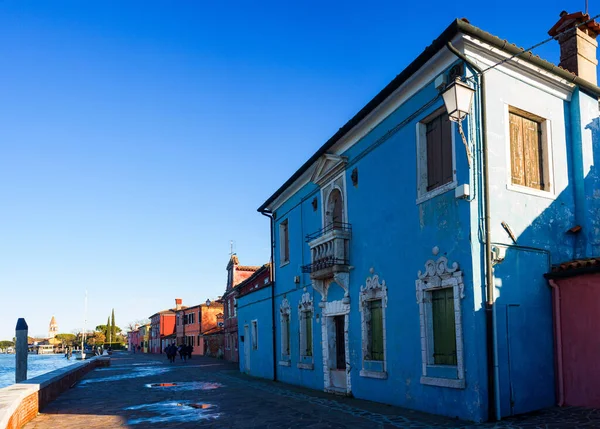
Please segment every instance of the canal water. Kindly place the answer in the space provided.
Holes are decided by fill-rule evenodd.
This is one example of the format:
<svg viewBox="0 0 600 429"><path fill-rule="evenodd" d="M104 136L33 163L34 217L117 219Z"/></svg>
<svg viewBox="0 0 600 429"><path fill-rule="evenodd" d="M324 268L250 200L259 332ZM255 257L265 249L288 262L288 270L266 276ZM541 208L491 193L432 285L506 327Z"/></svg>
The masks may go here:
<svg viewBox="0 0 600 429"><path fill-rule="evenodd" d="M77 362L74 356L69 360L66 359L63 354L49 355L28 354L28 378L32 378L46 373L72 364ZM15 383L15 354L0 354L0 389Z"/></svg>

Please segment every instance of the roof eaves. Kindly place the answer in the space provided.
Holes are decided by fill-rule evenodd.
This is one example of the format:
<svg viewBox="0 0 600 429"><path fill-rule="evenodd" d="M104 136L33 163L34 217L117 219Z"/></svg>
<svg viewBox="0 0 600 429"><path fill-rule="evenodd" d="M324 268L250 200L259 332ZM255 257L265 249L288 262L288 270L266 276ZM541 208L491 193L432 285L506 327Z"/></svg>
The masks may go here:
<svg viewBox="0 0 600 429"><path fill-rule="evenodd" d="M341 138L357 125L409 78L459 33L469 34L486 42L512 55L523 54L525 50L498 37L484 31L470 24L464 19L455 19L427 48L354 116L329 139L281 186L256 210L262 213L270 213L268 207L289 187ZM589 82L558 66L540 58L529 52L519 57L541 68L579 86L585 91L594 96L600 97L600 87Z"/></svg>

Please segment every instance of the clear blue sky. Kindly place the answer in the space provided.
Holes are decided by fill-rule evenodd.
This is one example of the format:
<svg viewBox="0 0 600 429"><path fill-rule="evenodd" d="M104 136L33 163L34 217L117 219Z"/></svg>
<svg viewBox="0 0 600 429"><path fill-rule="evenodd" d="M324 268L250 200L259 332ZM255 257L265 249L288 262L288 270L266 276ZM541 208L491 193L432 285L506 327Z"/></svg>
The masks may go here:
<svg viewBox="0 0 600 429"><path fill-rule="evenodd" d="M88 1L84 2L3 0L0 9L0 339L12 338L18 316L27 318L31 334L45 334L54 313L62 333L82 327L84 290L89 289L88 327L104 323L113 306L119 326L172 306L177 296L189 306L223 294L231 239L242 264L265 264L269 256L269 222L255 211L311 154L427 46L456 17L467 17L471 23L522 46L529 46L545 38L564 7L575 7L571 1L527 2L512 0L488 4L468 2L322 2ZM553 42L536 51L545 59L558 62L558 45Z"/></svg>

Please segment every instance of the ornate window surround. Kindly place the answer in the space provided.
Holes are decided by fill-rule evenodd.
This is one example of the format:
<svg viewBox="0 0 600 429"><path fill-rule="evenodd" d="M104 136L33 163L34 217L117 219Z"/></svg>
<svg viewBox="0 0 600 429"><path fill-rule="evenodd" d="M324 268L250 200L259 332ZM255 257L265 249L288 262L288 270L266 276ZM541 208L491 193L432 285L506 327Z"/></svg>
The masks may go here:
<svg viewBox="0 0 600 429"><path fill-rule="evenodd" d="M314 325L313 327L314 312L313 297L305 288L305 292L303 293L300 301L298 307L299 335L299 362L296 366L301 369L307 369L311 370L314 369ZM302 349L302 339L306 334L303 322L303 313L307 313L309 311L311 315L310 319L312 336L312 356L304 356Z"/></svg>
<svg viewBox="0 0 600 429"><path fill-rule="evenodd" d="M366 284L361 286L359 297L359 310L361 314L362 350L362 368L360 371L360 376L365 377L381 379L387 379L386 344L386 318L387 296L387 288L385 280L379 281L379 274L374 274L374 269L371 267L370 272L371 276L366 278ZM384 358L383 361L374 361L366 359L369 340L368 323L370 319L369 301L382 300L383 349ZM380 364L380 370L375 370L368 364L371 363Z"/></svg>
<svg viewBox="0 0 600 429"><path fill-rule="evenodd" d="M279 362L279 366L291 366L291 350L288 350L288 354L284 354L284 345L287 341L288 345L291 341L291 338L288 338L288 331L284 327L284 319L286 315L288 318L288 324L292 323L291 322L291 308L288 299L284 297L280 305L280 317L281 345L280 349L281 359Z"/></svg>
<svg viewBox="0 0 600 429"><path fill-rule="evenodd" d="M458 263L454 262L449 268L446 256L441 256L435 262L432 258L425 263L425 272L423 273L419 270L416 282L416 299L419 306L421 338L422 369L421 384L461 389L465 388L464 367L464 354L462 328L462 319L461 300L464 296L464 288L463 275L459 268ZM433 290L452 287L454 299L455 322L457 366L444 365L435 365L433 359L433 327L431 298ZM434 375L438 369L442 370L456 368L456 378ZM436 245L433 249L433 255L437 256L439 250Z"/></svg>

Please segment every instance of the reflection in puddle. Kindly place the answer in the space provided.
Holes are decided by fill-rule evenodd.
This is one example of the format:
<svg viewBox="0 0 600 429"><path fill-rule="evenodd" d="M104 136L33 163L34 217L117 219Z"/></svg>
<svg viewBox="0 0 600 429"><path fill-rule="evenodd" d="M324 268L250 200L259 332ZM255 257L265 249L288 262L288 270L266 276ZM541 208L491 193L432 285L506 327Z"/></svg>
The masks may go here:
<svg viewBox="0 0 600 429"><path fill-rule="evenodd" d="M124 410L138 410L146 413L150 412L156 414L155 416L130 419L127 423L133 425L143 423L161 423L166 422L170 423L177 422L190 422L196 420L216 419L221 415L216 412L216 407L211 404L200 404L189 401L180 402L172 401L165 401L156 403L139 405L126 408Z"/></svg>
<svg viewBox="0 0 600 429"><path fill-rule="evenodd" d="M118 381L128 379L145 377L163 374L171 370L171 368L167 367L149 367L147 368L141 367L135 368L133 370L126 373L105 377L84 379L79 382L79 385L85 385L90 383Z"/></svg>
<svg viewBox="0 0 600 429"><path fill-rule="evenodd" d="M181 391L196 390L212 390L217 389L223 387L223 385L219 383L211 382L179 382L175 383L160 383L146 384L145 387L152 388L169 388L170 391L175 390Z"/></svg>

